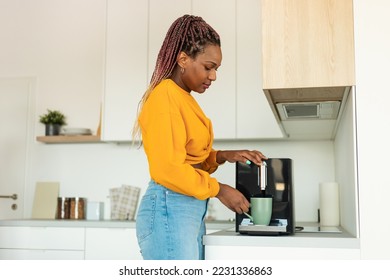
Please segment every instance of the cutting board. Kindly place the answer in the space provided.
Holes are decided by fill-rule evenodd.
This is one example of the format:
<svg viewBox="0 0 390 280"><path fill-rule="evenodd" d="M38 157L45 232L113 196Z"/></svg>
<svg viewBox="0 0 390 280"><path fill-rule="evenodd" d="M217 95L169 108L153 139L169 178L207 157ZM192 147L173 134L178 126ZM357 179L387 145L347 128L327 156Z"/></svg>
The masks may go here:
<svg viewBox="0 0 390 280"><path fill-rule="evenodd" d="M59 189L60 185L59 182L37 182L36 185L33 204L32 213L32 219L55 219L56 213L57 203L57 199L59 195Z"/></svg>

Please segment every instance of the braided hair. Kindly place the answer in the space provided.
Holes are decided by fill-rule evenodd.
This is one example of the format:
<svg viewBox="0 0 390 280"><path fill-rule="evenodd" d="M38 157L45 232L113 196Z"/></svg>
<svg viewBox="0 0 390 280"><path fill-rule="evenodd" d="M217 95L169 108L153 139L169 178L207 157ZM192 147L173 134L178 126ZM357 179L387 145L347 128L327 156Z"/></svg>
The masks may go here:
<svg viewBox="0 0 390 280"><path fill-rule="evenodd" d="M190 57L194 59L199 53L203 52L206 46L211 45L216 45L221 46L219 34L215 30L200 17L191 15L184 15L173 22L168 31L158 54L154 71L151 78L149 85L138 105L138 115L153 89L162 81L165 79L170 78L177 64L176 59L179 53L183 51ZM141 133L137 117L133 131L133 138Z"/></svg>

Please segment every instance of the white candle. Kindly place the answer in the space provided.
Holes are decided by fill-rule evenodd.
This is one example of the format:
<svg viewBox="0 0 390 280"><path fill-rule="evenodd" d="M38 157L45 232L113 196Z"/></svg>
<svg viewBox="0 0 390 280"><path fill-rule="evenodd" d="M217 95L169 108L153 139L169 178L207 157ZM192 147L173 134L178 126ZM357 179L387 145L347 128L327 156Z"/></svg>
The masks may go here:
<svg viewBox="0 0 390 280"><path fill-rule="evenodd" d="M325 183L320 183L319 187L320 203L320 226L339 226L340 222L339 205L339 187L338 183L334 182L323 182Z"/></svg>

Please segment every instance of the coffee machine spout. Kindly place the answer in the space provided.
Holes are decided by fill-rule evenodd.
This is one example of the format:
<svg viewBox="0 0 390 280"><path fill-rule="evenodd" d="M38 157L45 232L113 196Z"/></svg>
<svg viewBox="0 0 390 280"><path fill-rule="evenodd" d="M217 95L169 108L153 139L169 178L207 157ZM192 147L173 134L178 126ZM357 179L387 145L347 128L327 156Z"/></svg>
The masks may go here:
<svg viewBox="0 0 390 280"><path fill-rule="evenodd" d="M263 193L264 195L267 184L267 163L264 161L259 167L259 185L262 195Z"/></svg>

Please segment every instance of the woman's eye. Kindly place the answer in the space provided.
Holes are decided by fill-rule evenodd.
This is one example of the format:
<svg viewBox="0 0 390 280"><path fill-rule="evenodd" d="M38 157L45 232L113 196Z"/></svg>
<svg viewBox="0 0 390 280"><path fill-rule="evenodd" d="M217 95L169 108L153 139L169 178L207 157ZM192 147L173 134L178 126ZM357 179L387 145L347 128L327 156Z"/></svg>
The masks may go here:
<svg viewBox="0 0 390 280"><path fill-rule="evenodd" d="M209 66L205 65L204 67L206 71L213 71L211 70L217 71L218 69L219 68L215 66L217 65L213 65Z"/></svg>

